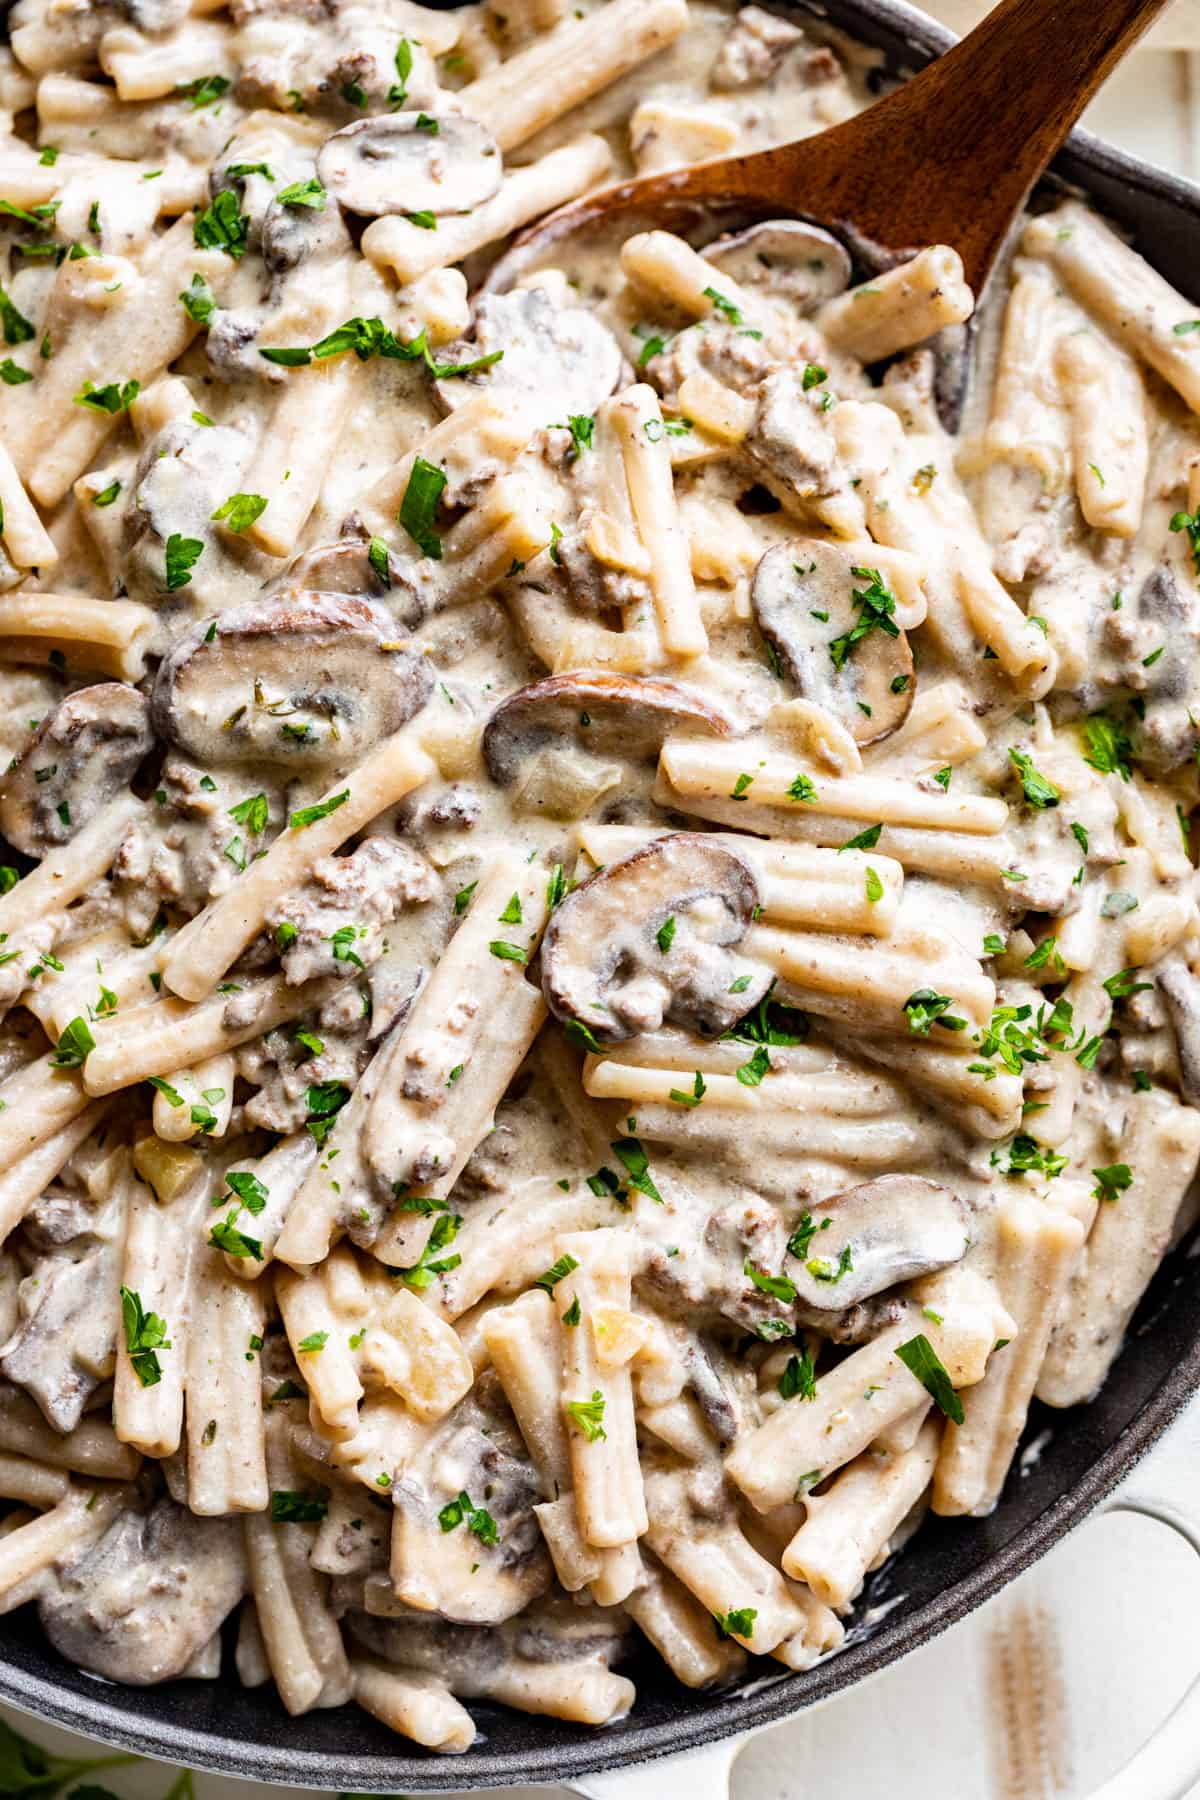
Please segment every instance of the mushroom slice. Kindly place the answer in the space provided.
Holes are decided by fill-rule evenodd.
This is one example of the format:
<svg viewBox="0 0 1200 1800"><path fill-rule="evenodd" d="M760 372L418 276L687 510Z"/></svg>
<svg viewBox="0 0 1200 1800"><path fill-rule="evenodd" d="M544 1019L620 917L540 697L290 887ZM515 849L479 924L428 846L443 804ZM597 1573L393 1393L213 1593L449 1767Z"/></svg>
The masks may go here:
<svg viewBox="0 0 1200 1800"><path fill-rule="evenodd" d="M348 210L366 216L464 213L492 197L500 189L503 159L495 139L485 126L463 114L447 112L435 119L422 112L406 111L356 120L330 136L317 157L317 172L322 185Z"/></svg>
<svg viewBox="0 0 1200 1800"><path fill-rule="evenodd" d="M70 1663L113 1681L144 1686L178 1677L238 1603L247 1586L241 1522L235 1517L198 1517L164 1497L146 1514L131 1510L119 1515L102 1539L81 1556L39 1602L41 1622L52 1644Z"/></svg>
<svg viewBox="0 0 1200 1800"><path fill-rule="evenodd" d="M486 294L478 301L472 338L444 346L438 353L438 362L452 365L500 354L495 364L470 376L441 378L433 384L436 401L447 414L468 400L483 386L510 389L549 420L565 422L571 414L593 414L600 402L614 391L621 376L622 354L617 340L604 324L583 307L557 306L544 290L533 288L500 295Z"/></svg>
<svg viewBox="0 0 1200 1800"><path fill-rule="evenodd" d="M804 310L844 292L851 279L851 259L839 241L821 228L798 220L781 219L765 221L720 238L704 248L703 257L728 275L738 286L758 286Z"/></svg>
<svg viewBox="0 0 1200 1800"><path fill-rule="evenodd" d="M674 682L584 669L545 678L512 694L493 712L483 732L482 749L489 772L496 784L508 788L516 782L526 761L548 746L570 742L595 754L648 762L657 756L667 736L692 727L716 735L729 735L730 722L700 694Z"/></svg>
<svg viewBox="0 0 1200 1800"><path fill-rule="evenodd" d="M552 915L542 946L543 988L549 1006L559 1019L579 1021L600 1041L613 1044L671 1022L711 1038L730 1028L768 992L772 974L735 952L762 898L752 869L714 837L680 832L658 840L597 872L564 900Z"/></svg>
<svg viewBox="0 0 1200 1800"><path fill-rule="evenodd" d="M389 584L382 579L370 558L370 539L358 536L348 536L315 546L299 554L271 584L272 594L291 594L310 593L385 596Z"/></svg>
<svg viewBox="0 0 1200 1800"><path fill-rule="evenodd" d="M1181 958L1173 958L1162 964L1157 974L1158 989L1166 1004L1167 1013L1175 1033L1180 1072L1180 1087L1185 1101L1192 1106L1200 1105L1200 984Z"/></svg>
<svg viewBox="0 0 1200 1800"><path fill-rule="evenodd" d="M81 689L67 697L45 718L24 752L0 783L0 829L15 848L40 859L56 846L65 844L127 786L152 744L148 705L137 689L114 681Z"/></svg>
<svg viewBox="0 0 1200 1800"><path fill-rule="evenodd" d="M583 670L546 678L512 695L494 712L483 734L483 755L494 781L510 790L510 803L516 812L567 822L587 815L605 794L627 780L630 763L652 764L667 735L692 726L720 735L732 728L700 695L672 682Z"/></svg>
<svg viewBox="0 0 1200 1800"><path fill-rule="evenodd" d="M918 1176L887 1175L831 1196L811 1209L804 1221L802 1255L788 1257L786 1272L796 1286L798 1305L823 1313L841 1312L897 1284L940 1269L960 1260L970 1245L967 1207L952 1190Z"/></svg>
<svg viewBox="0 0 1200 1800"><path fill-rule="evenodd" d="M204 766L248 761L311 768L355 763L379 740L401 728L426 702L434 682L428 660L398 641L391 617L364 597L303 591L225 612L217 621L202 623L175 644L160 668L153 693L152 714L157 732Z"/></svg>
<svg viewBox="0 0 1200 1800"><path fill-rule="evenodd" d="M799 539L773 547L760 559L752 582L751 599L758 626L775 652L784 672L806 698L823 706L844 724L859 745L871 744L891 734L902 724L911 707L915 683L913 659L906 634L891 619L894 602L876 571L855 565L842 547L812 539Z"/></svg>

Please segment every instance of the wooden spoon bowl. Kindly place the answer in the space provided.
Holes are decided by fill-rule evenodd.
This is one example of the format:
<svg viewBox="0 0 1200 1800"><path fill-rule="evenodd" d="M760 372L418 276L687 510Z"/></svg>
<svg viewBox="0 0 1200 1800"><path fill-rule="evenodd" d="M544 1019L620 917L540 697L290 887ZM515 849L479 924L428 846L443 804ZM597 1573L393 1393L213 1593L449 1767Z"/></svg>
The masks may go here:
<svg viewBox="0 0 1200 1800"><path fill-rule="evenodd" d="M822 133L763 151L719 159L604 188L556 211L521 235L493 271L487 286L502 289L577 231L619 221L624 233L662 227L693 240L759 217L803 217L837 235L861 264L875 270L928 244L947 244L959 253L966 281L978 295L1030 190L1100 85L1163 8L1167 0L1003 0L971 33L917 76L853 118Z"/></svg>

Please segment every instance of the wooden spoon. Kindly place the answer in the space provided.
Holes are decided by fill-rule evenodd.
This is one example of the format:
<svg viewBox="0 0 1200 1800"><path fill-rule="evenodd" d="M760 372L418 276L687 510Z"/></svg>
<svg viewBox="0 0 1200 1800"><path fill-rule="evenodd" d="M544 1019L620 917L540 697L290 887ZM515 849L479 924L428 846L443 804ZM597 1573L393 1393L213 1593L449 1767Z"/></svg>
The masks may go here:
<svg viewBox="0 0 1200 1800"><path fill-rule="evenodd" d="M761 216L797 214L834 232L853 250L875 252L876 265L931 244L947 244L959 252L968 284L978 294L1027 195L1098 88L1166 4L1166 0L1003 0L970 34L910 81L850 120L819 134L764 151L711 161L600 190L551 214L518 239L487 285L499 286L536 258L535 253L580 228L625 212L637 213L637 229L737 203Z"/></svg>

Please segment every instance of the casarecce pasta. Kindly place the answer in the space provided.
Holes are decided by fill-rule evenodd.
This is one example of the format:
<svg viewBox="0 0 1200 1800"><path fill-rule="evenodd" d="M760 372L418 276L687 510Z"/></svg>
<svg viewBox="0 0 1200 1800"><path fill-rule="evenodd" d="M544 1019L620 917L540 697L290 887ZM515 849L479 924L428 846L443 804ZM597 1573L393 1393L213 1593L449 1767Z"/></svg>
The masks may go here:
<svg viewBox="0 0 1200 1800"><path fill-rule="evenodd" d="M932 1514L984 1516L996 1505L1032 1406L1068 1407L1095 1394L1163 1254L1186 1228L1200 1148L1200 922L1191 845L1200 726L1200 318L1106 223L1073 199L1029 218L974 335L976 369L959 430L943 423L939 377L975 306L948 245L872 271L817 227L781 219L707 238L609 229L494 268L511 232L609 179L819 130L867 103L868 57L831 33L725 0L487 0L449 12L388 0L307 9L282 0L17 0L0 60L0 743L0 1536L0 1610L33 1603L56 1649L92 1673L132 1683L221 1677L221 1626L239 1615L232 1674L296 1712L351 1703L430 1750L468 1749L480 1700L599 1727L635 1704L629 1654L643 1638L689 1687L736 1681L755 1654L797 1671L839 1648L870 1574Z"/></svg>

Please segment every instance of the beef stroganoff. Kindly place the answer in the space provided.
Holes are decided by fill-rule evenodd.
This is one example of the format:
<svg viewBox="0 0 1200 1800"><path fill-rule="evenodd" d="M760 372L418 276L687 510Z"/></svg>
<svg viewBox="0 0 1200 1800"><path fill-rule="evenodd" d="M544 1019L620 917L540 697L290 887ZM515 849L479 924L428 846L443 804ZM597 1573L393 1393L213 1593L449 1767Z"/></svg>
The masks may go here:
<svg viewBox="0 0 1200 1800"><path fill-rule="evenodd" d="M0 361L0 831L0 1222L0 1603L36 1606L51 1644L84 1669L120 1682L222 1678L222 1626L237 1614L236 1676L297 1712L354 1701L408 1739L449 1752L471 1745L473 1698L601 1726L634 1704L628 1658L643 1638L690 1688L733 1681L755 1654L797 1671L837 1648L866 1577L932 1513L983 1516L996 1504L1033 1399L1063 1408L1095 1394L1159 1260L1184 1225L1200 1147L1200 926L1190 842L1200 736L1200 318L1105 223L1072 199L1029 219L975 333L975 374L961 431L942 429L938 379L974 301L943 245L864 278L823 231L772 219L697 246L665 230L610 231L481 286L509 234L601 182L821 130L869 102L870 56L764 9L675 0L504 0L441 13L401 0L17 0L2 61Z"/></svg>

